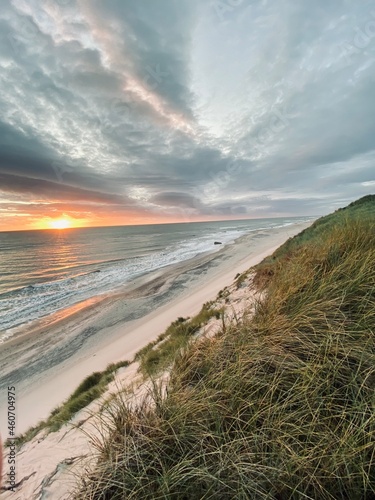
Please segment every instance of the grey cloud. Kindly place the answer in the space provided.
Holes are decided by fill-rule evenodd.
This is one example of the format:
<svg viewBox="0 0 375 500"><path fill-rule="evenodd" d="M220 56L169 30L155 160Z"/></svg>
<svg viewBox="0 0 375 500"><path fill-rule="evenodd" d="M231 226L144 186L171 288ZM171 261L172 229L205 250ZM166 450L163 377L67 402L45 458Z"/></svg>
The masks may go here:
<svg viewBox="0 0 375 500"><path fill-rule="evenodd" d="M62 7L50 0L41 3L34 0L24 3L26 11L5 0L0 15L0 61L2 68L0 103L0 190L16 195L60 197L64 200L86 200L111 205L118 203L142 211L168 211L174 207L191 210L197 215L234 216L278 214L315 214L330 210L336 204L371 192L374 175L375 148L373 142L375 127L374 61L375 36L363 36L370 21L375 20L372 3L334 2L297 3L287 0L282 5L262 0L243 1L227 10L222 20L212 4L183 0L98 1L72 0ZM148 205L131 194L140 185L147 191ZM266 200L258 195L261 191L273 192ZM357 38L360 30L363 39L360 47Z"/></svg>
<svg viewBox="0 0 375 500"><path fill-rule="evenodd" d="M112 20L116 19L121 30L121 36L127 41L124 56L129 58L129 54L137 76L143 84L157 90L159 95L178 109L191 116L191 106L193 95L189 88L189 69L187 63L194 8L194 2L162 0L158 2L151 0L144 0L136 3L129 0L111 0L104 5L101 1L92 2L99 13L106 19Z"/></svg>
<svg viewBox="0 0 375 500"><path fill-rule="evenodd" d="M127 202L126 198L112 194L107 194L102 192L79 188L49 181L32 178L24 176L22 177L0 172L0 191L7 193L15 193L20 194L35 195L41 198L54 200L55 199L75 201L77 200L88 201L99 203L116 204L120 203L124 206L132 204Z"/></svg>
<svg viewBox="0 0 375 500"><path fill-rule="evenodd" d="M203 207L199 199L189 194L182 192L165 192L156 195L152 197L149 201L152 203L168 207L173 207L190 208L194 209Z"/></svg>

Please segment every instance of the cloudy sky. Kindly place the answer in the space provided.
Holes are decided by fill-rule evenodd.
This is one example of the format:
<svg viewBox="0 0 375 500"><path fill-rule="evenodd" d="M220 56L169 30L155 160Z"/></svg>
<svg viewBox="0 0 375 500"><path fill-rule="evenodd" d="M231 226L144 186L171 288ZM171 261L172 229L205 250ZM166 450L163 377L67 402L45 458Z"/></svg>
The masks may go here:
<svg viewBox="0 0 375 500"><path fill-rule="evenodd" d="M51 220L67 218L75 225L97 225L324 214L375 190L375 2L352 0L279 0L2 0L0 14L0 229L47 227Z"/></svg>

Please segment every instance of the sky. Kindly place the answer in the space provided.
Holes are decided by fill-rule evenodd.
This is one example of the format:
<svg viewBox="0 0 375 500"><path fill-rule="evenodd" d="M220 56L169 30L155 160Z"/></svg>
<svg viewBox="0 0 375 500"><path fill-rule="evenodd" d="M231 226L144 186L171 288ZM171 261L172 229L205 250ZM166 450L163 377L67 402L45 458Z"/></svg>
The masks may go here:
<svg viewBox="0 0 375 500"><path fill-rule="evenodd" d="M60 225L89 226L309 215L323 215L375 190L375 1L341 0L279 0L1 0L0 21L0 230L44 228Z"/></svg>

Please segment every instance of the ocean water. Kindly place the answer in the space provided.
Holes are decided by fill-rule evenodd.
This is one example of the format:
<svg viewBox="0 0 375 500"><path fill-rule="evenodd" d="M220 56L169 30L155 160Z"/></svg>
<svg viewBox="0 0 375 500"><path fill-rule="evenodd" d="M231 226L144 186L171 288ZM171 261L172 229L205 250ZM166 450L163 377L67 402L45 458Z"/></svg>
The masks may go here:
<svg viewBox="0 0 375 500"><path fill-rule="evenodd" d="M217 251L223 246L214 245L214 241L220 241L224 245L233 243L236 239L249 232L280 227L309 219L307 216L300 218L288 218L173 224L72 229L59 230L9 232L0 232L0 333L10 333L14 329L91 298L119 290L136 277L160 268L190 259L200 254Z"/></svg>

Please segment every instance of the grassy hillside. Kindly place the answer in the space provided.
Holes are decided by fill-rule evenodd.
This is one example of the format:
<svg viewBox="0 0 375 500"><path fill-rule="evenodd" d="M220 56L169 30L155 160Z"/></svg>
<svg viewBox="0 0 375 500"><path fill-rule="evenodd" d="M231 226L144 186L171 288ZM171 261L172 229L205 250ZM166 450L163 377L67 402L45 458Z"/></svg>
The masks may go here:
<svg viewBox="0 0 375 500"><path fill-rule="evenodd" d="M257 279L259 285L263 284L267 274L272 275L276 268L283 264L284 260L290 258L296 250L298 251L308 243L315 244L328 235L330 230L348 222L353 222L357 220L374 220L375 214L375 195L368 195L342 208L339 209L333 213L318 219L312 225L289 240L275 251L273 255L268 257L258 266Z"/></svg>
<svg viewBox="0 0 375 500"><path fill-rule="evenodd" d="M33 439L40 431L45 430L48 432L53 432L57 431L64 425L79 411L101 396L105 391L108 385L114 378L116 371L122 367L126 367L131 363L128 361L122 361L110 364L103 372L94 372L81 382L77 388L67 400L53 410L47 420L41 421L35 426L28 429L24 434L18 435L16 439L9 440L4 444L8 445L11 442L15 441L19 446Z"/></svg>
<svg viewBox="0 0 375 500"><path fill-rule="evenodd" d="M119 398L106 423L110 435L98 446L99 459L96 470L83 480L77 499L249 499L371 499L375 497L375 399L375 291L375 197L368 197L314 223L312 227L288 242L257 268L256 281L266 292L253 317L246 319L239 325L231 325L213 338L202 339L190 345L176 358L166 397L155 387L152 403L131 409Z"/></svg>

